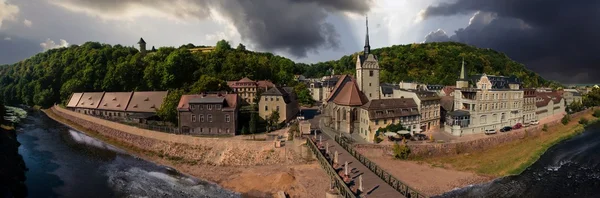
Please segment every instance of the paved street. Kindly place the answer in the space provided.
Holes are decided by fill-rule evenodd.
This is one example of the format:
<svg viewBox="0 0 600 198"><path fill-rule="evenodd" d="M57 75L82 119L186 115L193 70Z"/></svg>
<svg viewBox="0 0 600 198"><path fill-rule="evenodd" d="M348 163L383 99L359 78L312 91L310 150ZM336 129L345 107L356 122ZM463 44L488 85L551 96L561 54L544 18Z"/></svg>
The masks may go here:
<svg viewBox="0 0 600 198"><path fill-rule="evenodd" d="M358 189L358 179L359 175L362 175L363 181L363 190L367 193L366 196L369 197L394 198L399 197L405 197L397 191L376 175L361 163L336 142L333 138L337 133L325 127L319 126L319 122L320 116L316 116L315 119L309 120L313 126L318 126L323 133L321 134L323 145L329 145L329 149L330 153L335 153L333 152L338 151L338 155L340 164L344 164L347 160L349 165L351 178L353 178Z"/></svg>

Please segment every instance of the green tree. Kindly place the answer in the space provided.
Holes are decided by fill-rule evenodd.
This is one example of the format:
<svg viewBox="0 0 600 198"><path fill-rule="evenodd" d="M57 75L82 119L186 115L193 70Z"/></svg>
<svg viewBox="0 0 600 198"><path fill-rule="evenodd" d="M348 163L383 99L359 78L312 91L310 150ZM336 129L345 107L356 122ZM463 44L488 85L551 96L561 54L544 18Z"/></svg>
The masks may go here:
<svg viewBox="0 0 600 198"><path fill-rule="evenodd" d="M236 50L242 51L246 51L246 46L241 43L236 47Z"/></svg>
<svg viewBox="0 0 600 198"><path fill-rule="evenodd" d="M561 122L563 125L567 125L570 121L571 119L569 115L568 114L564 116L561 120Z"/></svg>
<svg viewBox="0 0 600 198"><path fill-rule="evenodd" d="M588 124L589 122L589 120L585 118L581 118L579 121L579 124L584 125L584 126Z"/></svg>
<svg viewBox="0 0 600 198"><path fill-rule="evenodd" d="M257 124L258 120L257 117L256 112L252 112L250 113L249 130L250 134L256 134L257 132Z"/></svg>
<svg viewBox="0 0 600 198"><path fill-rule="evenodd" d="M271 128L276 127L278 126L280 117L279 112L280 111L276 110L274 111L273 111L269 117L268 122L269 128L269 132Z"/></svg>
<svg viewBox="0 0 600 198"><path fill-rule="evenodd" d="M177 112L177 107L179 103L181 97L184 93L183 90L177 89L176 90L170 91L167 96L164 100L162 105L159 110L158 108L157 114L162 120L170 122L174 124L178 124L177 116L178 110Z"/></svg>
<svg viewBox="0 0 600 198"><path fill-rule="evenodd" d="M200 79L193 84L190 89L192 94L193 93L197 94L200 93L207 92L222 91L226 91L231 92L231 88L228 86L226 81L219 79L218 78L206 75L202 75Z"/></svg>
<svg viewBox="0 0 600 198"><path fill-rule="evenodd" d="M241 130L241 133L244 135L248 135L249 133L247 128L245 127L247 126L243 126Z"/></svg>
<svg viewBox="0 0 600 198"><path fill-rule="evenodd" d="M544 124L542 130L542 131L547 132L548 130L548 125L546 124Z"/></svg>
<svg viewBox="0 0 600 198"><path fill-rule="evenodd" d="M216 47L216 51L226 51L231 49L231 46L229 42L225 40L221 40L217 42Z"/></svg>
<svg viewBox="0 0 600 198"><path fill-rule="evenodd" d="M310 92L307 87L306 84L302 83L298 83L294 88L294 90L297 94L298 102L302 105L308 106L312 106L314 103L315 102L310 93Z"/></svg>
<svg viewBox="0 0 600 198"><path fill-rule="evenodd" d="M600 110L595 110L593 114L594 117L599 118L600 118Z"/></svg>
<svg viewBox="0 0 600 198"><path fill-rule="evenodd" d="M400 145L396 143L393 147L394 158L399 159L408 159L408 158L410 155L411 151L409 147L404 143L401 145Z"/></svg>

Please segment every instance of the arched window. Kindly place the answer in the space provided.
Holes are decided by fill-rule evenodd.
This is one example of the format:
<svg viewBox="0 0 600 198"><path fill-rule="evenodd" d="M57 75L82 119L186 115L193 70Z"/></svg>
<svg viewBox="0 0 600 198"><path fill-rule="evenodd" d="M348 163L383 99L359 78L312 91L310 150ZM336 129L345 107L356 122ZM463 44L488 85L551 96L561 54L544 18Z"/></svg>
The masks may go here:
<svg viewBox="0 0 600 198"><path fill-rule="evenodd" d="M487 116L486 115L482 115L480 118L480 122L481 124L485 124L487 121Z"/></svg>

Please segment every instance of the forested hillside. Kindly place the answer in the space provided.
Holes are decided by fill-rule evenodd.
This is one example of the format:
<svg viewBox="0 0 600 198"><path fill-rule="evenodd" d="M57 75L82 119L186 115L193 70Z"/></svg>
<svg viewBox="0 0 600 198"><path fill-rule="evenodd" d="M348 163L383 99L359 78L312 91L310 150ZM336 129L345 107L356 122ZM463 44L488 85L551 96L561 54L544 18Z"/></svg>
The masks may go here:
<svg viewBox="0 0 600 198"><path fill-rule="evenodd" d="M420 44L398 45L382 48L372 50L372 53L378 56L381 69L381 82L388 82L413 81L430 84L453 85L457 79L461 68L462 59L464 58L469 74L485 73L489 75L500 75L509 76L514 75L521 79L527 87L531 87L557 85L556 83L548 81L544 79L535 73L525 68L523 65L512 60L504 54L490 49L482 49L464 44L452 42L446 42L442 43L430 43ZM330 68L334 68L335 73L354 74L356 59L357 54L347 56L343 56L340 60L317 63L306 69L305 75L311 77L316 77L329 74L327 70Z"/></svg>
<svg viewBox="0 0 600 198"><path fill-rule="evenodd" d="M236 49L231 48L227 41L220 41L213 52L191 52L187 50L196 46L189 44L178 48L166 47L161 48L144 56L135 48L118 45L113 46L90 41L80 46L75 45L70 47L50 50L15 64L0 67L0 92L4 100L9 104L17 104L38 105L47 107L53 104L66 101L73 92L110 91L127 91L168 90L181 89L185 92L194 91L209 91L206 86L217 85L226 85L225 80L237 80L247 76L256 80L267 79L283 84L293 81L293 73L302 73L301 67L289 59L267 53L248 52L241 43Z"/></svg>
<svg viewBox="0 0 600 198"><path fill-rule="evenodd" d="M228 90L225 81L241 79L246 76L256 80L268 79L278 84L294 85L293 74L303 74L308 77L319 77L329 74L329 69L334 68L337 74L343 73L354 74L356 54L343 57L339 60L308 65L294 62L286 58L267 53L247 51L242 44L233 49L226 40L217 42L214 52L191 52L187 49L198 47L190 44L179 47L163 47L143 55L135 48L118 45L113 46L90 41L80 46L74 45L67 48L53 49L12 65L0 66L0 95L7 104L16 104L39 105L45 107L68 100L72 92L113 91L179 90L179 94L205 91ZM470 74L481 73L510 76L514 75L523 80L526 86L539 86L552 84L505 55L489 49L481 49L458 43L427 43L395 46L372 50L379 57L382 82L415 81L432 84L453 85L458 77L463 57Z"/></svg>

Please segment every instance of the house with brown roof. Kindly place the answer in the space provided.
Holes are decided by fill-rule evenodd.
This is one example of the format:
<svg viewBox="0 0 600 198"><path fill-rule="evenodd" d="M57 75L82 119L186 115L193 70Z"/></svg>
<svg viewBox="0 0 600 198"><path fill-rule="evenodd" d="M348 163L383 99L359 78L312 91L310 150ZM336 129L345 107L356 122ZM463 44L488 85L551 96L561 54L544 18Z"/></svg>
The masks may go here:
<svg viewBox="0 0 600 198"><path fill-rule="evenodd" d="M536 92L536 114L538 119L541 120L548 117L556 115L562 115L566 114L565 109L565 104L564 99L560 93L556 92Z"/></svg>
<svg viewBox="0 0 600 198"><path fill-rule="evenodd" d="M178 113L180 132L187 133L195 135L235 135L238 128L238 115L240 104L240 97L236 94L224 94L219 93L215 94L189 95L183 95L181 98L177 108Z"/></svg>
<svg viewBox="0 0 600 198"><path fill-rule="evenodd" d="M133 92L130 101L125 110L127 114L128 119L131 119L137 122L143 123L149 120L156 119L156 113L158 109L160 109L163 103L164 99L168 95L168 91L146 91L142 92Z"/></svg>
<svg viewBox="0 0 600 198"><path fill-rule="evenodd" d="M271 81L266 80L256 81L246 77L236 81L228 81L227 83L230 88L241 97L241 100L246 104L254 104L258 101L255 101L256 94L259 92L263 92L275 86Z"/></svg>
<svg viewBox="0 0 600 198"><path fill-rule="evenodd" d="M271 116L273 112L277 111L279 114L279 123L284 122L292 120L296 117L299 111L299 107L296 95L292 87L284 87L286 88L278 87L274 87L261 94L261 97L259 103L259 116L266 120Z"/></svg>
<svg viewBox="0 0 600 198"><path fill-rule="evenodd" d="M82 97L83 93L73 93L70 98L68 103L67 104L67 108L71 110L72 110L77 107L79 101Z"/></svg>
<svg viewBox="0 0 600 198"><path fill-rule="evenodd" d="M539 119L536 113L537 108L536 105L536 93L535 89L524 89L523 92L524 92L523 101L523 124L530 123Z"/></svg>
<svg viewBox="0 0 600 198"><path fill-rule="evenodd" d="M325 108L325 124L330 127L338 131L349 133L357 132L359 121L359 108L368 102L368 98L359 88L355 80L351 76L345 75L340 77L330 96L327 100L327 104Z"/></svg>
<svg viewBox="0 0 600 198"><path fill-rule="evenodd" d="M440 110L440 99L441 99L437 93L430 91L412 89L414 90L400 89L395 89L393 93L393 98L412 98L417 103L418 109L421 114L420 125L418 128L413 128L413 132L422 132L434 130L440 128L440 119L441 115Z"/></svg>
<svg viewBox="0 0 600 198"><path fill-rule="evenodd" d="M112 120L116 119L123 120L127 118L126 109L129 103L132 96L133 92L106 92L103 97L97 109L99 110L100 116L106 119L110 119Z"/></svg>
<svg viewBox="0 0 600 198"><path fill-rule="evenodd" d="M384 128L392 124L400 124L405 127L409 128L409 132L413 128L419 128L419 124L420 114L418 110L418 106L413 98L393 98L391 99L382 99L372 100L368 102L360 108L360 121L359 133L361 137L370 142L374 142L377 132L380 128Z"/></svg>
<svg viewBox="0 0 600 198"><path fill-rule="evenodd" d="M104 92L86 92L81 95L81 96L75 108L72 109L76 112L77 112L90 115L100 115L100 111L97 109L104 95ZM70 102L74 100L73 97L77 94L73 94Z"/></svg>

